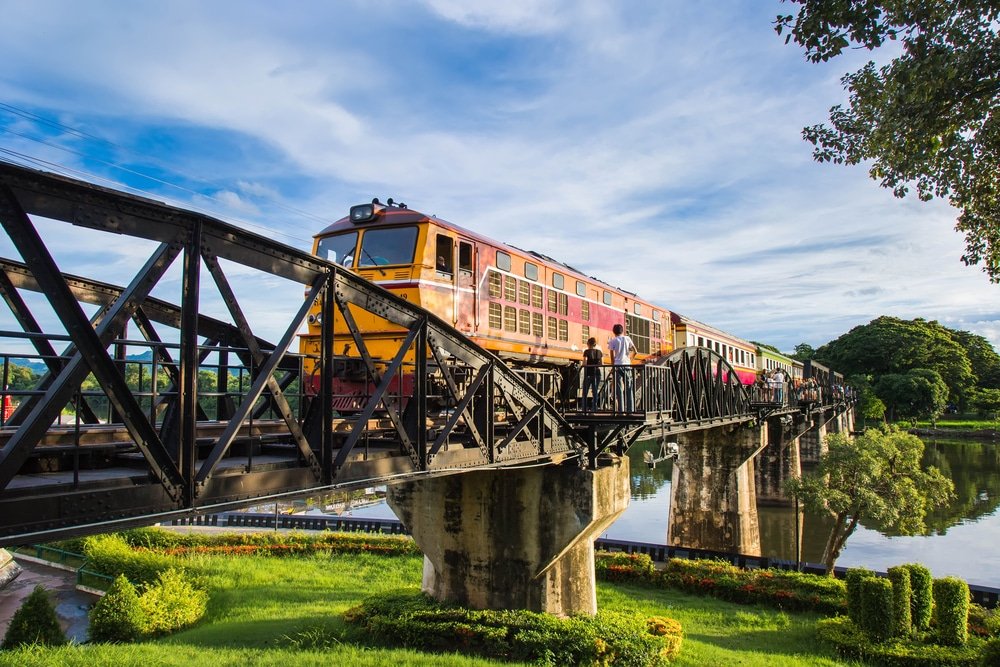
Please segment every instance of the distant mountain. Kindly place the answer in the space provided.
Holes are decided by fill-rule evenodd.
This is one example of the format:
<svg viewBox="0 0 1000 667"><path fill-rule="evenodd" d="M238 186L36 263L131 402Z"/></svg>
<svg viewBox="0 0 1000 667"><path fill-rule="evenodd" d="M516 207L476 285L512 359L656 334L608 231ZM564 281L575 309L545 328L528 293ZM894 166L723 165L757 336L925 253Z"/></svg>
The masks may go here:
<svg viewBox="0 0 1000 667"><path fill-rule="evenodd" d="M11 358L10 363L16 365L29 368L36 374L42 374L46 373L48 369L45 362L36 359L18 358ZM148 362L152 360L152 350L148 350L140 354L132 355L126 355L126 361L144 361Z"/></svg>

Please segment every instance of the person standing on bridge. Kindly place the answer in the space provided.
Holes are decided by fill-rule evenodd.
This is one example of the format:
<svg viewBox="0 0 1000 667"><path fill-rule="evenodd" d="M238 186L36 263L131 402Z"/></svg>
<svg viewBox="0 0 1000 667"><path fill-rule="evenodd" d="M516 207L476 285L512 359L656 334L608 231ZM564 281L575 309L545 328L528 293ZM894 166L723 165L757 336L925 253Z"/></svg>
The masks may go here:
<svg viewBox="0 0 1000 667"><path fill-rule="evenodd" d="M608 348L614 365L615 383L615 407L618 412L634 412L634 388L631 365L631 357L636 353L636 348L631 338L624 334L624 327L620 324L614 324L613 329L614 337L608 341Z"/></svg>
<svg viewBox="0 0 1000 667"><path fill-rule="evenodd" d="M601 367L603 359L603 353L596 345L596 338L590 337L587 342L587 348L583 353L584 360L583 403L584 412L591 412L596 411L598 404L598 399L601 376ZM593 396L588 402L588 394Z"/></svg>

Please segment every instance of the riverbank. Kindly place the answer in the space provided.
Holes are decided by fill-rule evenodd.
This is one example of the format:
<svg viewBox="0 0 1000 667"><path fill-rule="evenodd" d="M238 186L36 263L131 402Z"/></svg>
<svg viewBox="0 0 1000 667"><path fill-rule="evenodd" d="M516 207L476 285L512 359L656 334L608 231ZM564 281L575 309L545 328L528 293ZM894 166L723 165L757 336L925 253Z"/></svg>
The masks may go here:
<svg viewBox="0 0 1000 667"><path fill-rule="evenodd" d="M969 439L986 442L996 442L1000 441L1000 431L993 429L944 428L917 427L908 429L909 433L922 438L961 439Z"/></svg>

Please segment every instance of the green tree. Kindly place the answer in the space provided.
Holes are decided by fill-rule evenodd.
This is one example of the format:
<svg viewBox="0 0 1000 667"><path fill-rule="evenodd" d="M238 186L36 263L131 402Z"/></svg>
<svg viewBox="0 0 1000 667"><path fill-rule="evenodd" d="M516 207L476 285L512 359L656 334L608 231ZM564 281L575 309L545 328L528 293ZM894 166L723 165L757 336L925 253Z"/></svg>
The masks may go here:
<svg viewBox="0 0 1000 667"><path fill-rule="evenodd" d="M0 649L14 649L18 647L34 644L52 646L67 644L67 639L61 627L54 607L43 587L38 585L24 601L19 609L14 613Z"/></svg>
<svg viewBox="0 0 1000 667"><path fill-rule="evenodd" d="M977 386L984 388L1000 389L1000 356L985 337L961 330L952 332L952 336L965 351L966 355L970 362L972 371L977 378Z"/></svg>
<svg viewBox="0 0 1000 667"><path fill-rule="evenodd" d="M921 319L907 320L882 315L865 325L852 328L849 332L822 346L816 352L817 359L847 375L865 374L873 376L875 384L880 376L888 374L904 374L912 369L923 368L936 371L948 386L950 400L957 404L962 402L966 393L976 384L971 364L962 345L953 338L953 332L935 321Z"/></svg>
<svg viewBox="0 0 1000 667"><path fill-rule="evenodd" d="M907 419L915 422L919 419L925 418L935 422L945 409L948 396L948 388L939 374L934 369L910 369L904 374L888 374L879 378L875 385L875 391L889 409L890 420Z"/></svg>
<svg viewBox="0 0 1000 667"><path fill-rule="evenodd" d="M794 352L791 356L796 360L804 362L815 358L816 350L810 345L806 343L800 343L794 347Z"/></svg>
<svg viewBox="0 0 1000 667"><path fill-rule="evenodd" d="M859 413L864 420L883 421L886 413L886 405L876 394L867 375L854 375L847 378L846 383L855 390L857 398L857 408Z"/></svg>
<svg viewBox="0 0 1000 667"><path fill-rule="evenodd" d="M853 165L867 163L870 177L903 198L913 186L921 200L944 196L960 212L956 229L965 234L966 251L962 258L966 264L981 265L993 282L1000 282L1000 177L996 166L1000 160L1000 41L996 28L1000 5L996 0L965 0L961 2L925 2L921 0L784 0L799 6L796 14L777 16L775 31L804 48L807 59L813 62L829 61L851 47L876 51L889 40L898 43L886 65L878 66L872 61L841 79L850 99L846 108L839 104L830 109L829 124L804 128L803 137L815 146L813 156L817 161Z"/></svg>
<svg viewBox="0 0 1000 667"><path fill-rule="evenodd" d="M902 534L920 534L926 531L925 516L929 510L947 502L953 493L953 484L935 468L922 469L920 462L924 446L920 438L895 430L879 430L869 429L854 439L841 434L832 434L827 439L828 448L814 471L790 482L788 489L810 510L830 513L834 522L824 550L823 560L828 574L832 575L834 566L846 543L861 521L871 521Z"/></svg>

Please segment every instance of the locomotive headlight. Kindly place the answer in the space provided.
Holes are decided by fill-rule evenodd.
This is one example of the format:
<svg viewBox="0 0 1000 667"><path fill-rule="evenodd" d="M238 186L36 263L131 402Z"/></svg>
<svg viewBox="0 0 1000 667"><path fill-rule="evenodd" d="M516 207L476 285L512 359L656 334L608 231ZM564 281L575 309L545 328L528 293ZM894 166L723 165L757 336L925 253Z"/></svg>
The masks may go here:
<svg viewBox="0 0 1000 667"><path fill-rule="evenodd" d="M350 209L350 219L353 223L358 224L371 221L375 216L375 205L372 203L352 206Z"/></svg>
<svg viewBox="0 0 1000 667"><path fill-rule="evenodd" d="M318 313L314 314L310 314L307 319L308 323L311 325L321 325L322 321L322 313Z"/></svg>

